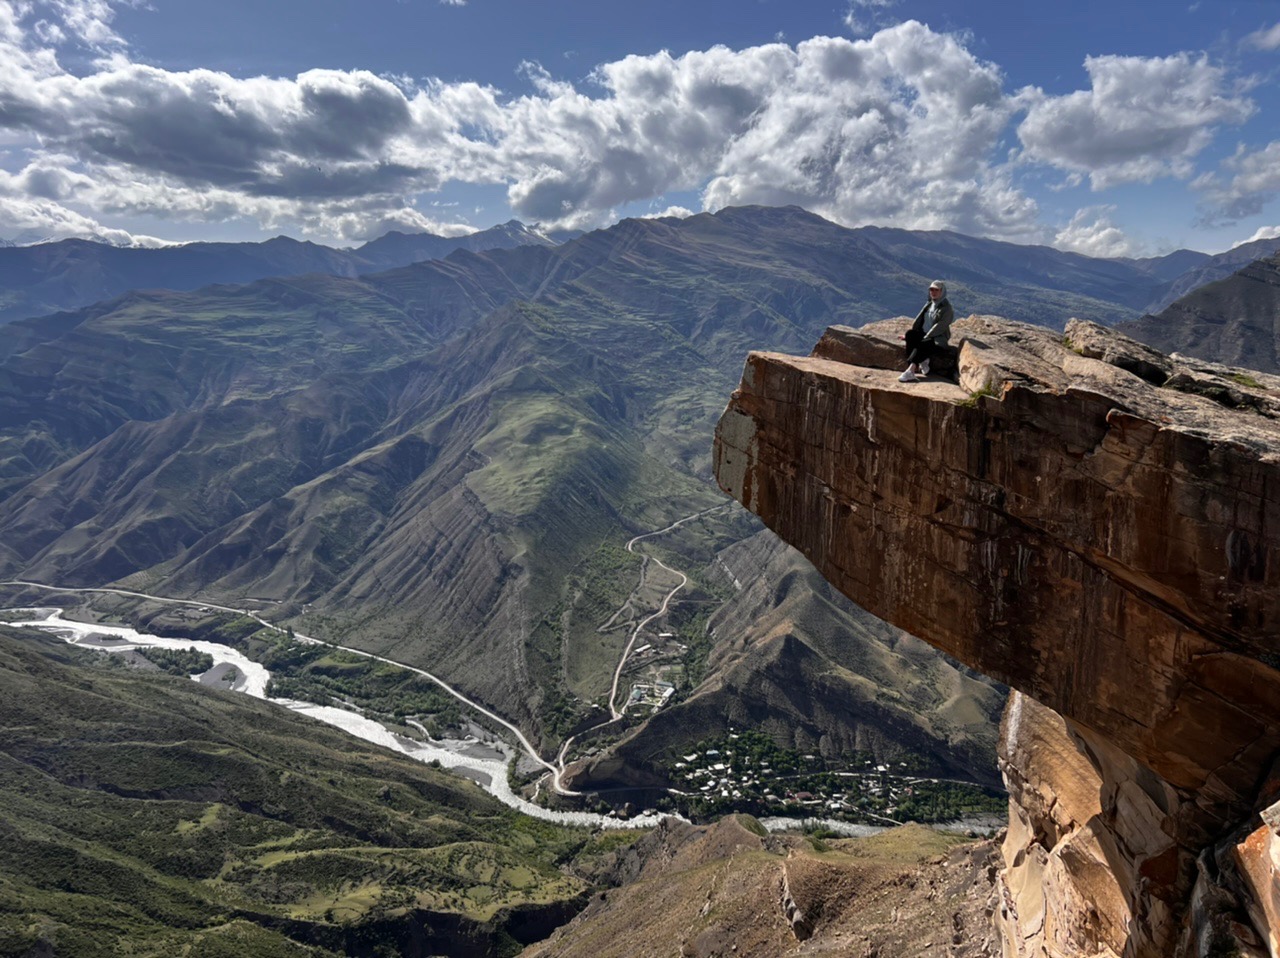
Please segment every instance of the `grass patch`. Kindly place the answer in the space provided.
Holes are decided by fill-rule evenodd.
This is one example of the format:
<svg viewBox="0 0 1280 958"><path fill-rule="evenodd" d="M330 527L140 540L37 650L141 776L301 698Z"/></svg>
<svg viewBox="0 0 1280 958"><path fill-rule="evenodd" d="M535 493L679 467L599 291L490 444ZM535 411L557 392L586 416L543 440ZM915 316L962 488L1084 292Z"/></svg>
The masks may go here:
<svg viewBox="0 0 1280 958"><path fill-rule="evenodd" d="M957 404L966 408L977 408L981 399L985 397L996 397L997 393L995 388L989 385L986 385L975 391L970 392L968 396Z"/></svg>
<svg viewBox="0 0 1280 958"><path fill-rule="evenodd" d="M1227 378L1238 385L1253 389L1261 389L1265 388L1262 382L1261 382L1254 377L1244 373L1232 373Z"/></svg>

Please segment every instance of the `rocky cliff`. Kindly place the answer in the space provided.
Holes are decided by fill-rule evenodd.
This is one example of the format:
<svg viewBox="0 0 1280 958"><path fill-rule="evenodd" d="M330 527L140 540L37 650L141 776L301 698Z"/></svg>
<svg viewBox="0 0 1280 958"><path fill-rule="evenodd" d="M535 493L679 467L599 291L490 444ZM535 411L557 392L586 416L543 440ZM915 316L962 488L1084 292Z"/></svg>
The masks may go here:
<svg viewBox="0 0 1280 958"><path fill-rule="evenodd" d="M716 433L715 463L719 484L808 557L835 586L863 607L1015 689L1002 726L1001 763L1012 801L999 917L1006 955L1067 955L1278 954L1280 703L1280 377L1165 356L1103 327L1072 321L1063 334L987 316L957 322L958 381L897 382L901 319L855 331L833 326L809 358L753 352Z"/></svg>

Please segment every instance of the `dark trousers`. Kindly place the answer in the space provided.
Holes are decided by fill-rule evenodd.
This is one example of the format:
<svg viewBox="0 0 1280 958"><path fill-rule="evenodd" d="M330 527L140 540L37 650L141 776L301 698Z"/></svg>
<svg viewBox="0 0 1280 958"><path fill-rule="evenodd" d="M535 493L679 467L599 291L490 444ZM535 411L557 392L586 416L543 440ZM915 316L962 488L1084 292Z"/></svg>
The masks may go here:
<svg viewBox="0 0 1280 958"><path fill-rule="evenodd" d="M923 333L913 329L907 331L905 337L907 358L909 363L918 364L930 359L937 351L937 345L934 341L923 339Z"/></svg>

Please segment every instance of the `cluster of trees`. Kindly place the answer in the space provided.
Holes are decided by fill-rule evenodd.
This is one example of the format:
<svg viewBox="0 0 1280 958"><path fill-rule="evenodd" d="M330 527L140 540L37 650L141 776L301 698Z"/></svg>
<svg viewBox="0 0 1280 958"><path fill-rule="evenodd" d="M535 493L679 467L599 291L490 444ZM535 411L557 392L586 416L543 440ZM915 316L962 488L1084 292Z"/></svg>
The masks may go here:
<svg viewBox="0 0 1280 958"><path fill-rule="evenodd" d="M271 696L296 699L326 705L348 703L368 712L399 719L412 716L429 717L428 728L434 733L463 723L457 701L428 680L403 668L320 645L304 645L282 641L259 658L273 674L267 693Z"/></svg>
<svg viewBox="0 0 1280 958"><path fill-rule="evenodd" d="M780 746L761 731L747 730L696 743L686 754L697 756L687 761L673 758L667 772L680 787L691 792L676 799L676 803L689 817L704 819L731 813L813 815L814 802L840 801L844 808L824 808L822 814L854 821L880 821L887 816L900 821L947 822L975 814L1003 814L1008 798L997 791L973 784L915 778L911 773L921 762L915 755L897 759L891 772L870 753L858 751L832 760ZM705 792L701 787L713 780L720 783Z"/></svg>
<svg viewBox="0 0 1280 958"><path fill-rule="evenodd" d="M213 667L213 659L210 654L197 651L195 648L173 649L155 647L138 650L140 655L157 666L160 670L172 675L185 676L202 673Z"/></svg>

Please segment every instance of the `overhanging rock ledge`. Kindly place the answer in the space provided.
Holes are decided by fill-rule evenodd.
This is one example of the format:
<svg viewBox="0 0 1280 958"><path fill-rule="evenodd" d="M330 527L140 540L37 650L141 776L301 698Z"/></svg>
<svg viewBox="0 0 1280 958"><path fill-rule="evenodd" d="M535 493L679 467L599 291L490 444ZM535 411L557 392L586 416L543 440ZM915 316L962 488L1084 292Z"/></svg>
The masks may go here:
<svg viewBox="0 0 1280 958"><path fill-rule="evenodd" d="M953 326L960 348L958 382L898 383L900 319L854 330L833 326L808 358L753 352L716 432L715 467L720 485L809 558L833 584L861 606L1014 688L1002 731L1001 762L1012 800L1001 923L1007 955L1191 955L1232 944L1244 954L1277 955L1280 908L1277 761L1280 739L1280 378L1161 354L1101 326L1074 321L1060 332L976 315Z"/></svg>

